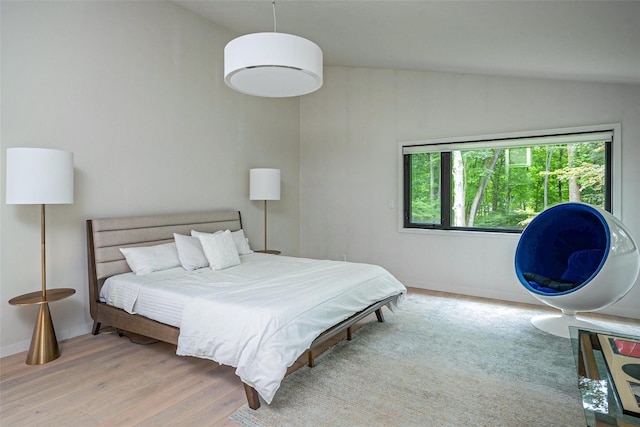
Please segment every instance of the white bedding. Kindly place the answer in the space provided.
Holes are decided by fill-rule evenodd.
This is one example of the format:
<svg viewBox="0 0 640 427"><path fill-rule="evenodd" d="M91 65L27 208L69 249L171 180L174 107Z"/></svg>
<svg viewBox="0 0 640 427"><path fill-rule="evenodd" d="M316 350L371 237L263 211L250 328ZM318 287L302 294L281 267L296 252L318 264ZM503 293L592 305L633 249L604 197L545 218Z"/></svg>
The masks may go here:
<svg viewBox="0 0 640 427"><path fill-rule="evenodd" d="M236 367L236 374L247 384L254 387L267 403L271 402L287 370L322 332L375 302L400 293L400 299L391 304L391 309L403 299L407 289L383 268L373 265L256 254L242 255L240 265L219 271L208 269L186 271L180 268L138 276L128 273L109 278L101 289L101 297L104 301L132 313L136 313L180 328L180 332L177 354L211 359L223 364Z"/></svg>

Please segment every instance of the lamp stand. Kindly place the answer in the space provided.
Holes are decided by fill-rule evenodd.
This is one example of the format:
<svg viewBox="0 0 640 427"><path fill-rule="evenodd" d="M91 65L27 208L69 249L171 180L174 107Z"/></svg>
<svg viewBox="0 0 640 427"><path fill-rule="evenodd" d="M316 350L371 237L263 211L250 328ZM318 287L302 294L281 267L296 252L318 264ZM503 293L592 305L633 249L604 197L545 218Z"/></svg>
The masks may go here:
<svg viewBox="0 0 640 427"><path fill-rule="evenodd" d="M280 251L268 250L268 217L267 219L268 211L267 200L280 200L280 180L281 176L280 169L258 168L250 169L249 199L257 201L263 200L264 204L263 208L264 212L264 249L255 252L271 254L279 254Z"/></svg>
<svg viewBox="0 0 640 427"><path fill-rule="evenodd" d="M45 302L47 297L46 288L46 257L45 234L45 204L41 204L41 278L42 294L42 298Z"/></svg>
<svg viewBox="0 0 640 427"><path fill-rule="evenodd" d="M74 294L76 290L69 288L63 288L50 290L47 294L46 283L46 257L45 234L45 205L41 204L41 267L42 287L41 291L33 292L16 297L10 300L8 304L19 306L39 305L38 317L34 329L30 346L26 360L26 364L31 365L37 365L46 363L55 360L60 356L60 352L49 308L48 303L65 298Z"/></svg>
<svg viewBox="0 0 640 427"><path fill-rule="evenodd" d="M268 250L267 245L267 200L264 200L264 250L266 251Z"/></svg>
<svg viewBox="0 0 640 427"><path fill-rule="evenodd" d="M50 313L49 307L47 302L40 304L38 316L34 329L30 346L26 361L26 365L40 365L51 361L57 359L60 355L57 339Z"/></svg>
<svg viewBox="0 0 640 427"><path fill-rule="evenodd" d="M73 152L48 148L14 147L6 149L6 204L41 205L41 290L21 295L9 300L9 304L17 306L26 306L39 305L39 311L26 361L28 365L43 364L58 358L60 354L48 304L75 294L75 289L63 288L47 290L46 281L45 204L73 204Z"/></svg>
<svg viewBox="0 0 640 427"><path fill-rule="evenodd" d="M45 217L45 204L41 204L41 297L42 303L40 304L37 321L33 333L29 351L27 357L26 363L29 365L43 364L56 359L60 356L58 343L48 304L46 284L46 259L45 226L46 222Z"/></svg>

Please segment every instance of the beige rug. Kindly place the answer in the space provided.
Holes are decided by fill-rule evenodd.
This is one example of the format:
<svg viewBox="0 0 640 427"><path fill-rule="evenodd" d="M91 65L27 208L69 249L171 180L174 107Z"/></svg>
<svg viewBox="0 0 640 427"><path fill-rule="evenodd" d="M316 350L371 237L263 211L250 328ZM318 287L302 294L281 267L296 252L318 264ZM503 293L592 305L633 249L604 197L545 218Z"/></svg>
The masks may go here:
<svg viewBox="0 0 640 427"><path fill-rule="evenodd" d="M581 427L585 425L570 341L541 332L530 324L530 318L541 312L472 301L431 296L412 295L396 314L386 312L386 322L369 324L357 331L352 342L343 341L319 357L315 368L304 367L284 380L271 405L264 404L254 412L245 405L229 418L242 426L484 426L498 427L545 426Z"/></svg>

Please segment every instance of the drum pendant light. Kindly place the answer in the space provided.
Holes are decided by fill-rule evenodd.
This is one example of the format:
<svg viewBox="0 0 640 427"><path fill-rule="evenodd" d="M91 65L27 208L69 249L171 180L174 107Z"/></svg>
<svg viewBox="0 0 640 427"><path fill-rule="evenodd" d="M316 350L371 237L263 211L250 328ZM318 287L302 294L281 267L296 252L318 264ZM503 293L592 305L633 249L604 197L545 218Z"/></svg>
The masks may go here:
<svg viewBox="0 0 640 427"><path fill-rule="evenodd" d="M234 90L245 94L264 97L288 97L304 95L315 91L323 85L323 54L318 45L304 38L294 35L276 32L275 1L273 1L274 23L274 32L267 32L250 34L238 37L227 44L224 51L224 75L225 83Z"/></svg>

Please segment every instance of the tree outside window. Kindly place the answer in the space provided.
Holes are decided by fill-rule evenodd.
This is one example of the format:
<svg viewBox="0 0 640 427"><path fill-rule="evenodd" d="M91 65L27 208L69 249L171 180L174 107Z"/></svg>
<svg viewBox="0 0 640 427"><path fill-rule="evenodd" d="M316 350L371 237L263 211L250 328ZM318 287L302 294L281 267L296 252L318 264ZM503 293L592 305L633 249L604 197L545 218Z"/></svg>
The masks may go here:
<svg viewBox="0 0 640 427"><path fill-rule="evenodd" d="M583 202L610 210L610 139L594 140L593 136L600 137L601 133L594 135L571 135L568 143L550 143L545 138L542 144L518 145L497 140L493 148L491 141L482 141L483 148L474 148L477 144L469 144L470 148L465 150L464 144L455 144L454 150L439 146L412 147L410 152L404 154L405 199L404 203L405 227L422 228L462 229L490 231L521 231L538 214L547 208L563 202ZM515 142L527 143L527 139Z"/></svg>

